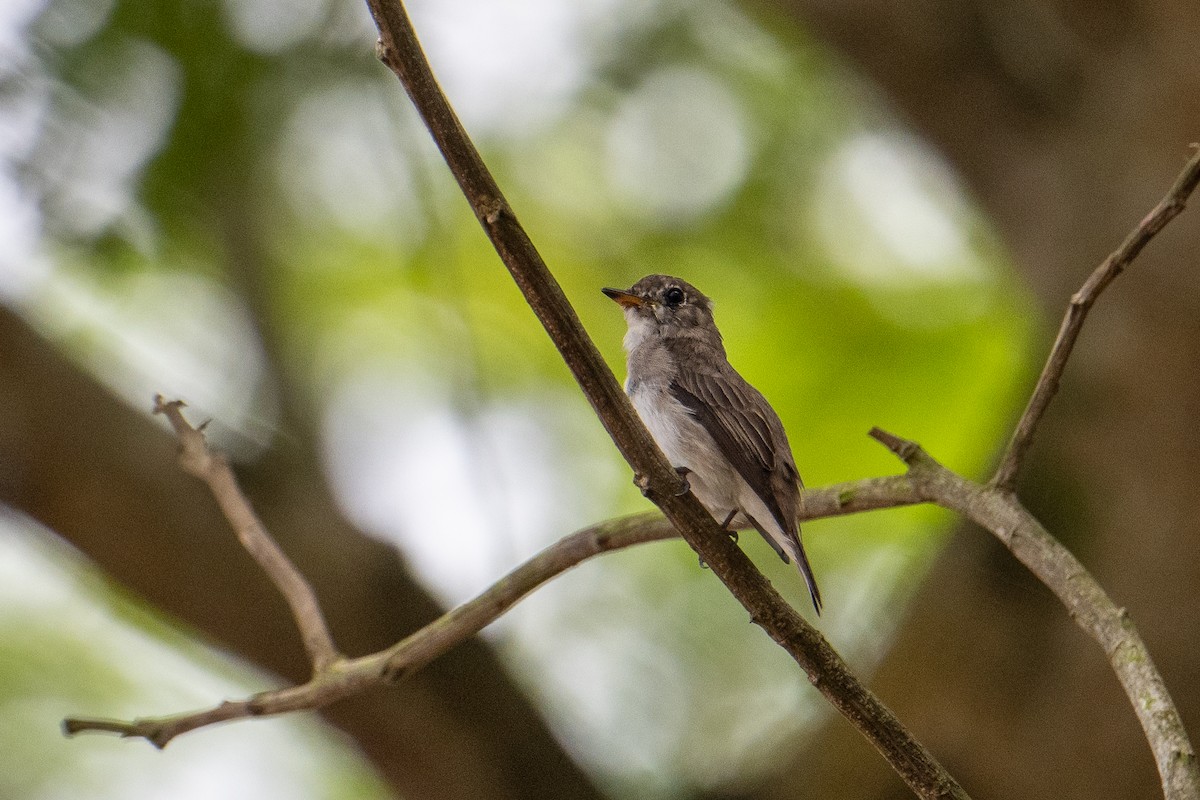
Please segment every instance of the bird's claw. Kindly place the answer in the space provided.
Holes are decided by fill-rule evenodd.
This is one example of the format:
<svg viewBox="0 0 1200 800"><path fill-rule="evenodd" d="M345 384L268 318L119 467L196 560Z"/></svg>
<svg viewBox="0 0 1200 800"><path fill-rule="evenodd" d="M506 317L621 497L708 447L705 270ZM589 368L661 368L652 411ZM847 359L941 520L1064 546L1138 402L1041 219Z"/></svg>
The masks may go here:
<svg viewBox="0 0 1200 800"><path fill-rule="evenodd" d="M679 497L688 493L691 488L686 476L692 471L685 467L676 467L675 470L681 480L681 484L675 493L675 496ZM640 490L643 496L648 497L651 493L650 477L644 474L638 473L634 476L633 483Z"/></svg>
<svg viewBox="0 0 1200 800"><path fill-rule="evenodd" d="M739 510L735 508L736 509L731 510L724 520L721 526L726 532L735 544L739 542L739 534L737 530L730 527Z"/></svg>
<svg viewBox="0 0 1200 800"><path fill-rule="evenodd" d="M692 472L688 467L676 467L675 470L681 480L680 486L674 496L681 497L691 491L690 483L686 476Z"/></svg>

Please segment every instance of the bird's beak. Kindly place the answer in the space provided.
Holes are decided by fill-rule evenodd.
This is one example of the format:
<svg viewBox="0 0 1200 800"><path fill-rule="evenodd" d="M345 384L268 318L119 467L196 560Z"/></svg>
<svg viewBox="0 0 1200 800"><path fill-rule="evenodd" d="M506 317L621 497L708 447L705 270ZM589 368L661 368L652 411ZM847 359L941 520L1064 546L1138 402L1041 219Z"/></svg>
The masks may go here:
<svg viewBox="0 0 1200 800"><path fill-rule="evenodd" d="M645 301L639 296L628 291L610 288L603 288L602 292L607 296L625 308L638 307L644 305Z"/></svg>

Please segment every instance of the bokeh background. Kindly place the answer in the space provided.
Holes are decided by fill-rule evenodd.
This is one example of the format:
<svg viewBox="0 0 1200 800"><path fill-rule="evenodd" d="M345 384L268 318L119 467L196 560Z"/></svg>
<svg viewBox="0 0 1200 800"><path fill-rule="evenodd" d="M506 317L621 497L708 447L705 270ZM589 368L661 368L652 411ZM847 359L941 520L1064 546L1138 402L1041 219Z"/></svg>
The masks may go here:
<svg viewBox="0 0 1200 800"><path fill-rule="evenodd" d="M388 645L572 529L648 506L473 219L395 78L376 62L366 7L347 0L14 0L0 5L0 711L0 796L15 798L647 798L904 797L908 793L679 542L651 545L584 564L406 684L303 717L246 722L187 735L164 751L104 737L62 739L57 723L68 714L124 717L181 711L304 677L307 665L281 600L236 545L205 491L175 468L172 438L148 413L156 392L183 399L236 466L266 524L316 584L340 645L355 655ZM1069 293L1165 191L1198 134L1200 9L1190 0L1135 3L759 0L420 0L409 7L439 78L521 218L619 376L623 319L598 289L659 271L680 274L713 296L732 361L780 410L809 486L897 471L898 464L863 434L874 424L918 440L952 469L985 478L1023 401ZM1154 795L1154 764L1101 653L996 543L931 508L811 523L805 539L828 602L820 628L975 796L1123 798ZM1196 516L1200 224L1185 214L1100 302L1035 449L1021 494L1137 620L1193 732L1200 723ZM802 609L804 586L755 536L742 544Z"/></svg>

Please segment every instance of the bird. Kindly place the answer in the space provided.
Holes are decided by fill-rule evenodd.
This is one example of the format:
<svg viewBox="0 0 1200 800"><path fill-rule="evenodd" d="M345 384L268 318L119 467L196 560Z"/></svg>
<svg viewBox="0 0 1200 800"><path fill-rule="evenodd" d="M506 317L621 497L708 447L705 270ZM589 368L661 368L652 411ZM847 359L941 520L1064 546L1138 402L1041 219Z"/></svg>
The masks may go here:
<svg viewBox="0 0 1200 800"><path fill-rule="evenodd" d="M729 362L709 298L685 280L654 273L643 278L628 289L603 288L601 292L622 306L628 329L623 341L627 357L626 391L645 426L672 465L684 476L693 494L721 526L732 533L750 526L757 530L785 563L794 562L804 579L818 616L823 608L820 592L802 543L798 521L802 484L782 421L764 396L741 376Z"/></svg>

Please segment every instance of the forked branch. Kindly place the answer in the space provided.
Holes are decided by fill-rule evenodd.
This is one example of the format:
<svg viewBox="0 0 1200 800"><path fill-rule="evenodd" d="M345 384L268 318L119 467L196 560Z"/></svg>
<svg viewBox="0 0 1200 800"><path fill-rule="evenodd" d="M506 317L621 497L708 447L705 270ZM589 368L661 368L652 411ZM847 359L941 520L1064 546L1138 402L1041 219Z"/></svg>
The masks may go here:
<svg viewBox="0 0 1200 800"><path fill-rule="evenodd" d="M762 628L798 661L811 680L884 755L914 791L923 796L938 796L938 791L963 792L955 783L948 790L942 780L953 782L936 761L913 740L916 770L873 724L860 724L862 709L842 704L853 692L825 691L830 686L817 667L824 653L815 645L814 630L790 608L728 542L713 537L713 522L690 495L676 497L676 478L640 423L556 283L514 216L434 79L400 0L367 0L381 33L379 55L397 74L433 136L489 238L625 458L650 487L650 496ZM1165 199L1086 282L1069 314L996 478L988 490L1007 495L1036 426L1055 390L1087 311L1100 292L1182 208L1200 176L1200 155L1191 159ZM1138 639L1137 648L1159 689L1155 703L1168 723L1161 726L1142 713L1138 689L1122 680L1154 750L1166 797L1200 800L1200 777L1191 748L1163 684ZM1026 562L1043 581L1052 578L1062 558L1043 561L1025 552ZM1080 606L1067 604L1081 626L1105 646L1112 628L1088 626ZM1100 589L1077 561L1038 526L1055 551L1070 557L1072 575ZM958 510L977 507L977 501L938 499L928 486L928 499ZM918 457L924 452L896 437L891 437L901 458ZM1099 591L1095 613L1107 619L1112 602ZM1014 550L1011 529L997 528L992 530ZM1051 586L1064 602L1073 597L1067 585ZM881 705L881 718L889 728L895 720ZM939 469L938 476L954 475Z"/></svg>
<svg viewBox="0 0 1200 800"><path fill-rule="evenodd" d="M323 672L342 657L335 645L311 585L268 533L240 488L226 458L208 446L202 425L199 429L192 426L181 412L185 404L180 400L164 401L161 395L155 398L154 413L165 415L178 437L180 449L179 462L183 469L206 484L244 547L273 582L285 599L299 630L314 672Z"/></svg>
<svg viewBox="0 0 1200 800"><path fill-rule="evenodd" d="M1200 779L1195 754L1181 717L1145 645L1125 609L1116 605L1086 568L1021 505L1014 494L991 485L978 485L944 468L916 444L876 429L870 434L906 462L915 490L939 505L958 512L994 534L1032 573L1058 597L1078 626L1102 648L1132 706L1152 750L1166 799L1200 799Z"/></svg>
<svg viewBox="0 0 1200 800"><path fill-rule="evenodd" d="M207 482L242 542L287 598L313 664L313 677L306 683L187 714L135 720L71 719L63 723L68 734L91 730L144 738L161 747L182 733L222 721L319 708L383 682L403 679L496 619L535 588L587 558L606 551L681 534L750 613L752 619L797 661L817 689L869 739L919 797L966 798L966 793L848 668L822 636L782 599L689 492L679 496L679 477L656 447L499 190L436 83L399 0L367 0L381 33L379 55L400 77L491 241L615 442L668 519L647 515L607 522L565 538L528 561L480 595L388 649L352 660L338 654L311 588L262 527L237 486L225 460L209 450L202 434L183 419L180 402L157 402L156 412L165 414L180 437L183 467ZM1100 292L1179 211L1200 180L1200 154L1193 157L1169 194L1077 292L1039 382L992 483L982 486L945 469L914 443L876 429L871 434L908 464L907 474L806 491L803 520L926 501L957 511L991 531L1060 598L1078 625L1102 646L1137 714L1153 750L1167 800L1200 800L1200 771L1177 710L1127 614L1113 603L1086 570L1020 505L1011 489L1037 424L1054 393L1086 313Z"/></svg>
<svg viewBox="0 0 1200 800"><path fill-rule="evenodd" d="M320 708L367 689L402 680L486 627L539 587L593 556L649 542L678 538L678 533L668 521L653 511L596 524L560 539L510 572L478 596L452 610L390 648L359 658L341 658L314 672L308 683L261 693L245 699L225 702L208 709L159 717L141 718L127 721L95 718L69 718L62 724L68 736L83 732L108 732L128 738L143 738L161 749L179 735L218 723ZM804 512L807 520L920 502L905 476L896 476L864 480L810 491Z"/></svg>
<svg viewBox="0 0 1200 800"><path fill-rule="evenodd" d="M380 32L378 55L397 75L438 146L483 229L617 447L647 489L646 493L764 631L795 659L811 681L882 754L916 794L926 798L966 797L966 793L874 694L857 679L817 630L784 600L689 491L680 495L681 479L657 447L512 210L437 83L400 0L367 0Z"/></svg>
<svg viewBox="0 0 1200 800"><path fill-rule="evenodd" d="M1027 405L1017 425L992 482L998 489L1014 491L1019 471L1037 426L1058 389L1062 375L1087 315L1098 296L1136 257L1151 239L1184 209L1188 199L1200 182L1200 146L1192 145L1197 149L1165 196L1128 235L1118 248L1097 267L1071 299L1056 339Z"/></svg>

